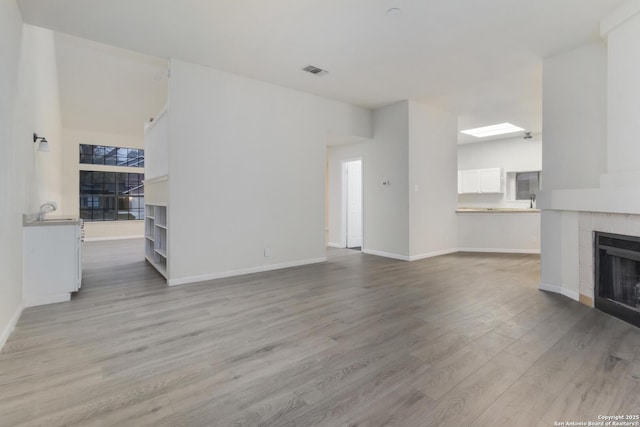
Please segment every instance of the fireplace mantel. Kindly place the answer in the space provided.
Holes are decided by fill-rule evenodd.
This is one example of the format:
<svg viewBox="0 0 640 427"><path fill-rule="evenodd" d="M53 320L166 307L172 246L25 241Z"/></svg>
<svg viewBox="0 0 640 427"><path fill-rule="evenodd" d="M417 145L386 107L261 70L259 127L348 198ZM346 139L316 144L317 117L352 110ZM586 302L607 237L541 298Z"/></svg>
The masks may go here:
<svg viewBox="0 0 640 427"><path fill-rule="evenodd" d="M538 197L537 203L537 207L542 210L553 210L587 212L614 213L621 214L640 214L640 187L629 187L625 188L609 188L575 189L541 191Z"/></svg>

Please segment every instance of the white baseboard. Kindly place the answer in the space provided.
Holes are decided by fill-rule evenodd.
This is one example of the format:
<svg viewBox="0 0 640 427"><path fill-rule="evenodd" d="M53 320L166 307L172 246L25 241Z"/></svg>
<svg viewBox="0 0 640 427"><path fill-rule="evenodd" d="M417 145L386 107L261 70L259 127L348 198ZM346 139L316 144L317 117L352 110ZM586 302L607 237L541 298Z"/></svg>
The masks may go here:
<svg viewBox="0 0 640 427"><path fill-rule="evenodd" d="M32 297L24 295L24 308L50 304L70 301L71 297L71 293L65 291L65 293L49 295L41 295Z"/></svg>
<svg viewBox="0 0 640 427"><path fill-rule="evenodd" d="M546 283L540 282L538 288L541 290L560 294L561 292L561 287L556 285L551 285Z"/></svg>
<svg viewBox="0 0 640 427"><path fill-rule="evenodd" d="M175 279L168 279L168 286L175 286L212 280L255 273L270 271L306 265L324 262L328 261L326 257L303 260L261 266L244 269L234 270L223 272L196 276L192 276Z"/></svg>
<svg viewBox="0 0 640 427"><path fill-rule="evenodd" d="M490 253L501 253L522 254L540 254L540 249L509 249L487 248L458 248L458 252L467 252Z"/></svg>
<svg viewBox="0 0 640 427"><path fill-rule="evenodd" d="M433 257L450 254L458 252L458 251L457 247L453 249L449 249L437 251L435 251L423 254L409 256L408 259L410 261L414 261Z"/></svg>
<svg viewBox="0 0 640 427"><path fill-rule="evenodd" d="M134 235L132 236L121 236L107 237L103 237L85 238L84 241L87 242L108 241L120 240L137 239L142 239L146 236L142 235Z"/></svg>
<svg viewBox="0 0 640 427"><path fill-rule="evenodd" d="M405 261L414 261L433 257L443 255L459 252L457 248L452 248L454 249L449 249L411 256L403 255L381 251L366 249L362 249L363 253L395 259Z"/></svg>
<svg viewBox="0 0 640 427"><path fill-rule="evenodd" d="M368 249L363 248L361 252L372 255L384 257L394 259L405 261L409 261L409 256L380 251Z"/></svg>
<svg viewBox="0 0 640 427"><path fill-rule="evenodd" d="M571 291L563 288L561 291L561 294L575 301L579 301L579 293L577 292Z"/></svg>
<svg viewBox="0 0 640 427"><path fill-rule="evenodd" d="M328 247L339 248L346 248L346 246L342 244L330 242L328 242L327 245Z"/></svg>
<svg viewBox="0 0 640 427"><path fill-rule="evenodd" d="M0 351L1 351L9 337L14 330L17 323L22 313L24 306L20 304L9 321L9 322L3 329L0 335Z"/></svg>
<svg viewBox="0 0 640 427"><path fill-rule="evenodd" d="M576 301L579 301L579 293L574 291L569 290L557 285L553 285L540 282L538 288L541 290L560 294L569 298Z"/></svg>

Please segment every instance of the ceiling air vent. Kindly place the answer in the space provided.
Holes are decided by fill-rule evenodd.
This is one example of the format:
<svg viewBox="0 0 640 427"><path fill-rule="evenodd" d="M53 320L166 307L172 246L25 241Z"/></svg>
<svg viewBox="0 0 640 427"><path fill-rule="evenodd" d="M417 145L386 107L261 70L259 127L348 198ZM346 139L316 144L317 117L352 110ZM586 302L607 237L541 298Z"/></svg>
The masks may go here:
<svg viewBox="0 0 640 427"><path fill-rule="evenodd" d="M302 70L318 76L322 76L328 73L328 71L327 71L311 65L305 66Z"/></svg>

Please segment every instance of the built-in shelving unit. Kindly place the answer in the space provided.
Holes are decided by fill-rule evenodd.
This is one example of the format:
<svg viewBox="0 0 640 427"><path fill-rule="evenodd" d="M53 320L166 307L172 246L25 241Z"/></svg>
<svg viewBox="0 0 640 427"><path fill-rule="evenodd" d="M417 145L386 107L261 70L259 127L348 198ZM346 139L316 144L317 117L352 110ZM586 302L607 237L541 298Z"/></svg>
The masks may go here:
<svg viewBox="0 0 640 427"><path fill-rule="evenodd" d="M145 205L145 206L145 256L148 262L153 266L166 278L168 278L168 239L167 216L167 205Z"/></svg>

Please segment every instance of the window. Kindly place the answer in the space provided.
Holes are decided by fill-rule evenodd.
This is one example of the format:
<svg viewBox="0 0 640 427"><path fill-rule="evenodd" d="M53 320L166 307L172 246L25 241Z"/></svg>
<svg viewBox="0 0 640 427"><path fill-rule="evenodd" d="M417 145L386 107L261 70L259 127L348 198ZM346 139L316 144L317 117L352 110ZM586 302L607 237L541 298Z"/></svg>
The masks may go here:
<svg viewBox="0 0 640 427"><path fill-rule="evenodd" d="M79 160L81 164L91 164L115 166L134 167L144 167L144 149L138 149L107 146L80 144L80 155Z"/></svg>
<svg viewBox="0 0 640 427"><path fill-rule="evenodd" d="M538 194L540 187L540 174L539 170L534 172L522 172L516 173L515 181L516 185L516 200L529 200L532 194Z"/></svg>
<svg viewBox="0 0 640 427"><path fill-rule="evenodd" d="M126 167L144 168L144 150L140 149L84 144L80 144L79 163L83 165L99 165L108 166L115 171L80 170L80 217L86 221L109 221L142 220L144 216L144 200L143 173L132 173L127 171ZM80 169L91 169L91 167L85 167Z"/></svg>
<svg viewBox="0 0 640 427"><path fill-rule="evenodd" d="M86 221L107 221L140 220L144 218L144 189L143 184L144 174L140 173L89 171L81 170L80 175L80 217Z"/></svg>

